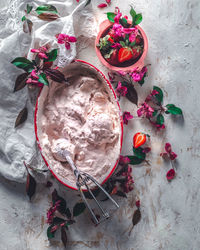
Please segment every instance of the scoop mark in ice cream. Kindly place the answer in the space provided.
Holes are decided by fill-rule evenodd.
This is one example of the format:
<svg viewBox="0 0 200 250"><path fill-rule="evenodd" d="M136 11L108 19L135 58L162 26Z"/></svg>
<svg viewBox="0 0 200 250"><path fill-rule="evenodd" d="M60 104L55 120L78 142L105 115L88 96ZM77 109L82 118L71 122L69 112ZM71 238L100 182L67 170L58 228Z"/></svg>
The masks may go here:
<svg viewBox="0 0 200 250"><path fill-rule="evenodd" d="M49 88L47 97L44 103L44 107L41 122L41 144L44 154L53 170L64 178L69 182L75 184L75 179L73 173L68 163L57 155L55 149L56 145L62 148L66 148L70 153L78 169L91 175L99 181L103 181L114 165L119 154L120 148L120 120L118 107L107 85L103 82L91 76L80 75L72 75L69 81L71 85L59 84L52 82Z"/></svg>

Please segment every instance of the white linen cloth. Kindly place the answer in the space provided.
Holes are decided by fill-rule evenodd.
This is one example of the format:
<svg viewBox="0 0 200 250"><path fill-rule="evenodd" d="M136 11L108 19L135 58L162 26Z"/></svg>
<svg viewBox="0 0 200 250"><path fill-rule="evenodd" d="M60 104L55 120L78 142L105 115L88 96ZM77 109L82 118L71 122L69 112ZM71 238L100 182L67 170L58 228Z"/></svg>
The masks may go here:
<svg viewBox="0 0 200 250"><path fill-rule="evenodd" d="M50 44L52 48L59 48L59 55L57 61L57 65L61 67L71 62L76 57L76 45L71 43L71 49L67 51L63 44L58 44L55 35L59 33L63 33L74 36L79 38L85 36L88 40L95 35L95 31L94 18L90 10L90 6L84 8L86 0L82 0L79 4L74 0L65 0L49 1L43 0L39 1L17 0L1 0L0 5L0 53L1 57L0 64L0 95L1 93L0 103L0 174L9 180L13 180L19 182L24 182L26 179L26 170L22 162L25 161L35 168L39 169L46 168L37 147L34 131L34 109L36 93L30 90L26 87L19 91L13 93L16 76L24 72L10 63L14 58L27 55L30 60L33 54L29 52L31 48L36 48L46 44ZM27 3L34 6L34 10L38 5L49 4L53 5L57 8L60 18L51 22L44 21L31 14L29 19L33 22L33 27L31 35L23 32L21 17L23 16ZM19 112L23 109L26 104L29 112L27 120L23 124L14 129L15 120ZM40 178L39 181L45 180Z"/></svg>

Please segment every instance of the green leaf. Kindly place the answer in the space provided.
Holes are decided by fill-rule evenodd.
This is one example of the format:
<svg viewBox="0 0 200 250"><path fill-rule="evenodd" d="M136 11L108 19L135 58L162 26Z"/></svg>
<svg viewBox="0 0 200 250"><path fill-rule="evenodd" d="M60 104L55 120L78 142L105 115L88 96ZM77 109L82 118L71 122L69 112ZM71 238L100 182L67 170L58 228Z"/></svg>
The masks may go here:
<svg viewBox="0 0 200 250"><path fill-rule="evenodd" d="M38 15L42 14L43 13L48 12L52 13L57 14L58 12L55 6L46 4L44 5L40 5L42 6L37 7L36 11Z"/></svg>
<svg viewBox="0 0 200 250"><path fill-rule="evenodd" d="M129 47L130 45L130 47L134 47L136 43L135 41L134 42L130 43Z"/></svg>
<svg viewBox="0 0 200 250"><path fill-rule="evenodd" d="M155 86L153 86L153 90L155 90L159 92L160 93L155 95L155 96L157 100L159 103L160 105L163 101L163 92L159 87Z"/></svg>
<svg viewBox="0 0 200 250"><path fill-rule="evenodd" d="M143 159L141 159L135 156L126 156L130 159L130 163L128 164L135 165L139 164L143 162Z"/></svg>
<svg viewBox="0 0 200 250"><path fill-rule="evenodd" d="M47 235L48 239L50 239L54 238L55 234L56 231L52 232L51 231L51 230L54 225L53 224L49 226L47 230Z"/></svg>
<svg viewBox="0 0 200 250"><path fill-rule="evenodd" d="M29 14L33 8L34 7L28 4L27 5L27 9L26 7L27 11L27 14Z"/></svg>
<svg viewBox="0 0 200 250"><path fill-rule="evenodd" d="M135 25L137 25L141 23L142 21L142 14L137 14L135 17Z"/></svg>
<svg viewBox="0 0 200 250"><path fill-rule="evenodd" d="M48 53L46 53L48 57L48 59L44 59L45 62L50 62L55 61L57 57L57 53L58 49L54 49Z"/></svg>
<svg viewBox="0 0 200 250"><path fill-rule="evenodd" d="M138 157L140 159L144 160L146 158L146 154L143 152L143 148L140 147L136 148L133 147L133 152L137 158Z"/></svg>
<svg viewBox="0 0 200 250"><path fill-rule="evenodd" d="M116 15L116 14L112 12L108 12L107 15L107 17L109 21L114 23L114 18Z"/></svg>
<svg viewBox="0 0 200 250"><path fill-rule="evenodd" d="M182 110L174 105L175 104L167 104L166 107L167 107L167 111L166 114L167 112L172 114L175 115L182 115Z"/></svg>
<svg viewBox="0 0 200 250"><path fill-rule="evenodd" d="M135 19L136 13L132 6L131 7L130 14L132 18L132 25L135 25Z"/></svg>
<svg viewBox="0 0 200 250"><path fill-rule="evenodd" d="M120 24L125 28L129 27L128 26L127 19L123 18L122 17L119 21Z"/></svg>
<svg viewBox="0 0 200 250"><path fill-rule="evenodd" d="M76 203L73 209L73 215L74 217L79 215L84 212L84 211L86 207L84 203L82 202L78 203Z"/></svg>
<svg viewBox="0 0 200 250"><path fill-rule="evenodd" d="M154 110L153 114L153 118L154 117L157 115L158 111L159 110Z"/></svg>
<svg viewBox="0 0 200 250"><path fill-rule="evenodd" d="M24 15L21 19L22 22L26 20L26 17Z"/></svg>
<svg viewBox="0 0 200 250"><path fill-rule="evenodd" d="M33 62L32 62L24 57L18 57L14 59L11 63L15 65L17 67L23 69L27 72L31 72L34 68L34 66Z"/></svg>
<svg viewBox="0 0 200 250"><path fill-rule="evenodd" d="M123 46L121 47L126 47L126 45L124 41L120 41L120 44Z"/></svg>
<svg viewBox="0 0 200 250"><path fill-rule="evenodd" d="M91 3L91 0L87 0L87 3L86 1L85 7Z"/></svg>
<svg viewBox="0 0 200 250"><path fill-rule="evenodd" d="M39 77L38 81L43 84L48 86L49 84L48 79L47 81L46 74L45 73L41 73L39 76Z"/></svg>
<svg viewBox="0 0 200 250"><path fill-rule="evenodd" d="M164 116L161 114L160 113L157 117L156 122L157 124L162 125L164 124Z"/></svg>
<svg viewBox="0 0 200 250"><path fill-rule="evenodd" d="M57 217L54 217L53 219L53 223L51 224L56 225L58 225L64 222L65 222L65 220L61 218Z"/></svg>

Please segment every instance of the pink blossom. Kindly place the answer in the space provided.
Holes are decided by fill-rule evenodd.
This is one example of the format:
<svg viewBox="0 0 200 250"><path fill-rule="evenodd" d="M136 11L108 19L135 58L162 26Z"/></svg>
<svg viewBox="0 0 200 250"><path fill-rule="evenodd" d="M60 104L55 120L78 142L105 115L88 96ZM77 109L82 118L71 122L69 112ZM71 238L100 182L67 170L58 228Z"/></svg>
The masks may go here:
<svg viewBox="0 0 200 250"><path fill-rule="evenodd" d="M135 204L136 204L136 207L140 208L140 200L137 200Z"/></svg>
<svg viewBox="0 0 200 250"><path fill-rule="evenodd" d="M57 201L56 201L55 205L49 208L49 210L47 212L47 223L50 224L53 222L53 219L55 211L59 208L60 204L61 201L59 200Z"/></svg>
<svg viewBox="0 0 200 250"><path fill-rule="evenodd" d="M102 3L97 6L99 8L103 8L107 7L107 4L106 3Z"/></svg>
<svg viewBox="0 0 200 250"><path fill-rule="evenodd" d="M116 8L115 8L117 13L115 17L114 18L114 22L119 24L119 21L122 15L122 14L117 6Z"/></svg>
<svg viewBox="0 0 200 250"><path fill-rule="evenodd" d="M156 127L158 130L163 129L165 129L165 125L164 124L160 125L162 124L157 124L156 122L150 121L152 125Z"/></svg>
<svg viewBox="0 0 200 250"><path fill-rule="evenodd" d="M128 16L126 15L123 17L127 20L128 20Z"/></svg>
<svg viewBox="0 0 200 250"><path fill-rule="evenodd" d="M159 154L164 158L168 156L171 160L175 160L177 158L177 154L176 153L172 151L172 148L170 143L166 143L165 146L165 148L166 152Z"/></svg>
<svg viewBox="0 0 200 250"><path fill-rule="evenodd" d="M122 187L124 192L127 193L133 190L133 185L134 181L132 175L131 176L132 170L133 169L129 166L127 166L126 170L122 173L123 174L121 175L126 177L125 182L121 187Z"/></svg>
<svg viewBox="0 0 200 250"><path fill-rule="evenodd" d="M138 82L142 80L144 76L147 72L147 68L145 65L140 71L138 68L134 69L131 73L130 71L130 75L135 82Z"/></svg>
<svg viewBox="0 0 200 250"><path fill-rule="evenodd" d="M115 23L112 28L112 30L115 35L115 36L120 37L122 37L124 34L123 28L124 29L122 25L117 23Z"/></svg>
<svg viewBox="0 0 200 250"><path fill-rule="evenodd" d="M141 116L148 118L151 118L153 115L154 109L145 102L140 106L142 107L137 110L138 117L142 117Z"/></svg>
<svg viewBox="0 0 200 250"><path fill-rule="evenodd" d="M76 37L67 35L68 34L63 34L59 33L61 34L56 35L57 41L59 44L65 44L66 49L69 50L70 48L70 43L73 43L77 41Z"/></svg>
<svg viewBox="0 0 200 250"><path fill-rule="evenodd" d="M127 157L120 155L119 163L122 165L125 165L129 163L130 161L131 160Z"/></svg>
<svg viewBox="0 0 200 250"><path fill-rule="evenodd" d="M121 70L118 71L118 72L121 76L125 76L127 73L125 71Z"/></svg>
<svg viewBox="0 0 200 250"><path fill-rule="evenodd" d="M174 179L175 175L176 174L174 169L171 169L167 172L166 177L168 181Z"/></svg>
<svg viewBox="0 0 200 250"><path fill-rule="evenodd" d="M31 75L30 73L31 78L32 78L36 80L40 78L38 76L36 70L32 70Z"/></svg>
<svg viewBox="0 0 200 250"><path fill-rule="evenodd" d="M110 46L113 48L117 48L115 49L122 48L122 45L119 43L115 43Z"/></svg>
<svg viewBox="0 0 200 250"><path fill-rule="evenodd" d="M116 92L118 96L122 95L120 96L126 96L127 92L128 92L127 87L123 86L122 85L120 81L119 80L118 85L116 89Z"/></svg>
<svg viewBox="0 0 200 250"><path fill-rule="evenodd" d="M145 147L142 152L145 153L149 153L151 150L151 148L149 147Z"/></svg>
<svg viewBox="0 0 200 250"><path fill-rule="evenodd" d="M147 102L151 100L153 96L156 96L154 95L159 94L159 92L155 90L151 90L153 91L146 97L145 102Z"/></svg>
<svg viewBox="0 0 200 250"><path fill-rule="evenodd" d="M31 49L32 54L33 53L37 53L39 58L44 59L48 59L48 58L47 54L46 56L47 48L43 46L38 49Z"/></svg>
<svg viewBox="0 0 200 250"><path fill-rule="evenodd" d="M123 114L123 123L127 125L129 120L133 119L133 116L129 113L131 112L126 112L126 110Z"/></svg>

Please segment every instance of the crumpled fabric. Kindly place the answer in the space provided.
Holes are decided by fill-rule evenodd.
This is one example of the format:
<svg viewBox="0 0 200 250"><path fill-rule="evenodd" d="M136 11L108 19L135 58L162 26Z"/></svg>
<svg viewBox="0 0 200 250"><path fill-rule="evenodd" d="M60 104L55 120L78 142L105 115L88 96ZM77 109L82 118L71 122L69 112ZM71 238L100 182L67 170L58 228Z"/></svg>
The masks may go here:
<svg viewBox="0 0 200 250"><path fill-rule="evenodd" d="M30 48L36 48L48 44L53 48L59 48L59 54L56 62L59 67L63 67L71 62L76 56L76 44L71 44L71 49L67 51L63 44L58 44L55 35L59 33L64 33L78 38L84 37L88 40L93 39L96 34L95 27L95 20L89 6L84 8L86 0L83 0L78 3L74 0L59 0L55 1L45 0L36 1L20 0L1 0L0 5L0 53L1 57L0 64L0 120L0 174L7 179L23 183L26 179L26 170L23 163L23 160L32 167L36 169L46 170L46 166L39 152L35 138L34 127L34 111L37 94L37 91L30 90L26 87L14 93L13 92L16 77L23 72L10 63L15 57L27 56L30 60L33 55L30 51ZM23 24L21 20L26 8L27 3L34 6L34 10L38 5L49 4L53 5L57 8L60 18L51 22L44 21L31 14L29 19L33 22L33 26L31 35L23 32ZM16 128L14 128L15 121L18 114L25 106L28 108L28 118L23 124ZM45 180L45 174L36 174L37 181L41 182ZM81 45L81 41L77 44Z"/></svg>

